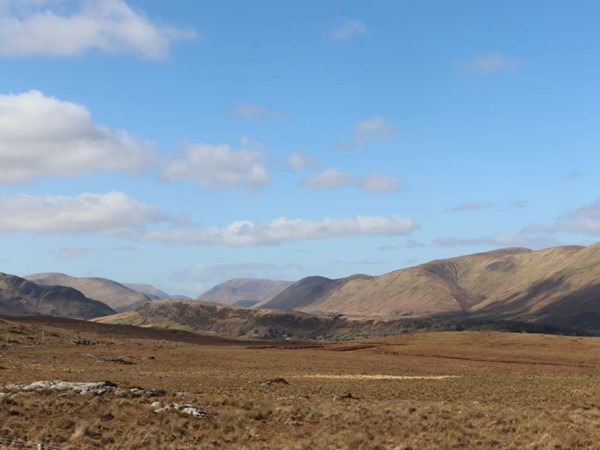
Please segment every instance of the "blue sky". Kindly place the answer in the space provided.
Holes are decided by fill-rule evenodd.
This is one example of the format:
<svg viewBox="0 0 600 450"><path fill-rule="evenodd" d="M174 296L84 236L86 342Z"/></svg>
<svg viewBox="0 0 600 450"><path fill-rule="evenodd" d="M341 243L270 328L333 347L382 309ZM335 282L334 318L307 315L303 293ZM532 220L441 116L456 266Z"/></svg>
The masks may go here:
<svg viewBox="0 0 600 450"><path fill-rule="evenodd" d="M314 274L336 277L357 273L379 274L433 259L509 246L545 247L596 242L600 235L600 131L600 65L596 61L600 45L600 5L593 1L452 1L274 1L30 0L0 0L0 209L1 271L22 275L53 270L77 276L101 276L124 282L146 282L171 292L196 296L217 282L236 277L295 279Z"/></svg>

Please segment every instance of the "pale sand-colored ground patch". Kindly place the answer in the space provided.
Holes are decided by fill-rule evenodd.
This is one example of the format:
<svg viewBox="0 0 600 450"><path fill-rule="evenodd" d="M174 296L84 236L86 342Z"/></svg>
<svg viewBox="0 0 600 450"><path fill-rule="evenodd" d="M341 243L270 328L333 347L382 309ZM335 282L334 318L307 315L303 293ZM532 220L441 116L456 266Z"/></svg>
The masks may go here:
<svg viewBox="0 0 600 450"><path fill-rule="evenodd" d="M343 375L321 374L309 374L305 375L296 375L295 378L309 378L322 379L345 380L439 380L455 378L459 378L461 376L455 375L395 375L373 374L366 375L362 374L349 374Z"/></svg>

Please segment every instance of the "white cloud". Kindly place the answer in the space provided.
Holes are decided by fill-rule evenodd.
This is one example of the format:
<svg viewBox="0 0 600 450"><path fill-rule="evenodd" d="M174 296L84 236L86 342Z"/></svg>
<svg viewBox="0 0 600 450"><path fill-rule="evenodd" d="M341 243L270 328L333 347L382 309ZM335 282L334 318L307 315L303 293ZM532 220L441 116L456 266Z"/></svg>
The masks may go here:
<svg viewBox="0 0 600 450"><path fill-rule="evenodd" d="M120 192L112 192L105 194L85 193L75 197L44 195L37 196L23 195L0 195L0 232L18 232L35 234L78 233L99 233L121 235L131 235L144 230L147 223L168 220L165 216L152 206L137 201Z"/></svg>
<svg viewBox="0 0 600 450"><path fill-rule="evenodd" d="M594 203L579 208L571 212L560 218L556 223L553 228L554 231L563 231L587 234L599 236L600 234L600 199Z"/></svg>
<svg viewBox="0 0 600 450"><path fill-rule="evenodd" d="M306 177L299 181L299 186L304 188L325 189L329 189L352 186L366 191L372 193L384 193L396 191L400 188L401 180L398 178L383 174L374 174L368 175L361 179L358 179L349 173L341 172L336 169L327 169L323 171Z"/></svg>
<svg viewBox="0 0 600 450"><path fill-rule="evenodd" d="M213 188L227 188L242 187L250 190L254 190L261 187L267 183L269 179L263 160L263 151L247 149L234 150L228 145L191 144L182 148L179 153L167 163L162 173L162 178L167 181L192 180L196 182L200 188L208 189Z"/></svg>
<svg viewBox="0 0 600 450"><path fill-rule="evenodd" d="M337 150L349 150L368 143L374 141L387 139L393 136L396 132L396 127L380 116L377 116L373 118L360 121L355 124L353 128L353 137L348 141L340 141L333 147Z"/></svg>
<svg viewBox="0 0 600 450"><path fill-rule="evenodd" d="M311 176L306 177L300 181L299 186L304 188L327 189L336 188L353 185L357 182L353 175L333 169L327 169Z"/></svg>
<svg viewBox="0 0 600 450"><path fill-rule="evenodd" d="M395 215L390 218L378 216L358 216L353 218L333 219L328 218L318 222L301 219L290 219L283 217L278 218L266 223L257 223L247 220L232 222L223 228L211 227L196 229L172 230L164 232L147 232L142 240L178 244L217 245L237 246L260 245L273 245L295 240L355 236L384 236L407 235L419 226L411 219Z"/></svg>
<svg viewBox="0 0 600 450"><path fill-rule="evenodd" d="M488 74L496 72L516 70L524 65L525 61L523 58L507 56L500 53L484 53L476 56L469 60L458 63L458 66L476 74Z"/></svg>
<svg viewBox="0 0 600 450"><path fill-rule="evenodd" d="M354 37L368 34L369 31L366 25L362 21L345 18L333 23L333 29L330 30L328 34L329 38L336 41L351 41Z"/></svg>
<svg viewBox="0 0 600 450"><path fill-rule="evenodd" d="M297 171L312 168L318 165L318 161L314 158L308 155L304 155L299 153L292 153L285 159L285 163L287 166L289 168Z"/></svg>
<svg viewBox="0 0 600 450"><path fill-rule="evenodd" d="M45 55L60 57L66 57L81 54L91 50L98 50L109 54L128 53L136 53L148 58L159 59L167 57L172 41L184 39L194 39L198 34L192 30L154 24L141 12L136 12L123 0L77 0L68 2L64 0L42 0L22 2L21 0L4 0L4 7L0 9L0 54L11 57L20 56Z"/></svg>
<svg viewBox="0 0 600 450"><path fill-rule="evenodd" d="M557 218L553 224L548 225L540 223L533 223L523 228L520 233L523 235L550 235L563 232L570 233L577 233L595 236L600 236L600 199L595 202L581 207L566 213Z"/></svg>
<svg viewBox="0 0 600 450"><path fill-rule="evenodd" d="M230 113L231 116L243 118L248 119L277 119L282 117L282 114L276 111L273 111L259 105L253 104L240 104L234 107Z"/></svg>
<svg viewBox="0 0 600 450"><path fill-rule="evenodd" d="M148 163L154 156L149 144L137 140L124 131L108 129L95 123L89 111L82 105L58 100L52 97L48 97L37 91L30 91L26 93L13 95L0 95L0 183L25 183L44 176L70 176L90 172L139 169Z"/></svg>
<svg viewBox="0 0 600 450"><path fill-rule="evenodd" d="M363 178L360 182L360 188L372 193L380 193L393 192L399 190L401 185L401 180L395 177L383 174L371 174Z"/></svg>

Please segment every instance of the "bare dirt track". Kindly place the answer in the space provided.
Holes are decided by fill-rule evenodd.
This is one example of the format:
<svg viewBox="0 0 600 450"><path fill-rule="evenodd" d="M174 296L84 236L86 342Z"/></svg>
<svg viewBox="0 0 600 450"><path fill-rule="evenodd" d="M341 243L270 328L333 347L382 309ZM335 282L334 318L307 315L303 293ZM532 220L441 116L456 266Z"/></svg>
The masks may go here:
<svg viewBox="0 0 600 450"><path fill-rule="evenodd" d="M192 449L196 448L283 449L433 449L468 448L541 449L600 448L600 338L590 338L501 333L419 333L352 343L310 343L237 341L174 330L161 330L42 318L14 319L0 318L0 393L8 383L29 383L40 380L93 381L111 380L123 391L90 397L66 392L22 392L0 398L0 437L47 443L63 449ZM174 410L155 413L150 405L157 400L164 404L189 403L212 415L208 420L184 415ZM132 387L165 392L150 399L130 393Z"/></svg>

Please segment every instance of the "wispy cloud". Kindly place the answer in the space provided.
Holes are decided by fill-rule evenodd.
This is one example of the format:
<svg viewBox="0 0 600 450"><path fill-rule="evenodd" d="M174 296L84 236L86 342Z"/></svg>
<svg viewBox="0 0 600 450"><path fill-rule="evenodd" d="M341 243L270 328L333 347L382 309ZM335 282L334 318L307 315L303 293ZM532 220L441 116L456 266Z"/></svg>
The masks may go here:
<svg viewBox="0 0 600 450"><path fill-rule="evenodd" d="M304 188L325 189L329 189L350 186L355 184L356 180L354 176L348 173L338 171L337 169L327 169L323 171L306 177L299 182L299 186Z"/></svg>
<svg viewBox="0 0 600 450"><path fill-rule="evenodd" d="M270 110L262 106L254 104L239 104L232 109L229 114L232 117L236 117L240 118L256 120L261 119L278 119L283 117L283 114L279 113L280 112Z"/></svg>
<svg viewBox="0 0 600 450"><path fill-rule="evenodd" d="M285 158L285 165L289 168L293 170L298 171L313 168L318 166L319 162L314 157L295 152L291 154Z"/></svg>
<svg viewBox="0 0 600 450"><path fill-rule="evenodd" d="M4 1L4 8L0 8L0 54L11 57L17 57L37 55L47 55L55 57L67 57L85 53L91 50L97 50L108 54L135 53L151 59L162 59L168 56L171 44L176 40L194 39L198 37L198 33L192 29L185 29L155 24L149 20L143 12L136 12L123 0L97 0L93 1L77 0L70 2L59 2L48 0L41 0L34 2L21 2L17 0Z"/></svg>
<svg viewBox="0 0 600 450"><path fill-rule="evenodd" d="M57 253L57 257L60 259L75 259L80 258L88 254L91 250L84 248L76 248L70 247L72 248L61 248Z"/></svg>
<svg viewBox="0 0 600 450"><path fill-rule="evenodd" d="M359 183L359 187L362 189L372 193L383 193L394 192L399 190L401 186L401 179L391 176L383 174L372 174L364 177Z"/></svg>
<svg viewBox="0 0 600 450"><path fill-rule="evenodd" d="M590 235L595 237L600 236L600 199L590 204L585 205L561 215L552 224L535 223L528 225L521 230L521 234L532 236L552 235L558 233L572 233Z"/></svg>
<svg viewBox="0 0 600 450"><path fill-rule="evenodd" d="M525 208L529 206L529 202L524 200L516 200L510 202L509 206L516 209L521 209Z"/></svg>
<svg viewBox="0 0 600 450"><path fill-rule="evenodd" d="M560 245L560 241L551 237L533 237L519 232L514 234L507 234L496 236L484 236L471 238L467 238L447 236L437 238L432 241L432 245L440 247L490 247L494 248L511 247L524 247L536 249L550 247Z"/></svg>
<svg viewBox="0 0 600 450"><path fill-rule="evenodd" d="M417 241L413 239L407 239L407 240L396 245L387 245L381 246L376 249L379 251L389 251L403 249L411 249L422 248L427 247L427 244Z"/></svg>
<svg viewBox="0 0 600 450"><path fill-rule="evenodd" d="M374 194L394 192L400 189L402 179L384 174L371 174L360 179L348 173L339 171L336 169L327 169L304 178L299 182L299 186L303 188L324 189L331 189L345 187L354 187Z"/></svg>
<svg viewBox="0 0 600 450"><path fill-rule="evenodd" d="M444 210L444 213L467 212L465 211L478 211L487 208L491 208L495 206L493 203L481 203L473 201L467 201L469 202L462 203Z"/></svg>
<svg viewBox="0 0 600 450"><path fill-rule="evenodd" d="M223 228L213 227L194 229L193 228L161 232L157 231L149 232L144 235L143 240L174 244L218 245L235 246L270 245L280 244L288 241L355 236L386 236L407 235L419 227L412 219L396 215L391 217L373 216L359 216L351 218L332 219L328 218L318 221L281 217L269 222L259 223L247 220L233 222Z"/></svg>
<svg viewBox="0 0 600 450"><path fill-rule="evenodd" d="M333 21L330 26L330 30L328 32L328 37L332 40L340 42L346 42L351 40L358 36L367 35L369 32L368 28L365 23L359 20L344 18L344 19Z"/></svg>
<svg viewBox="0 0 600 450"><path fill-rule="evenodd" d="M37 90L20 94L0 95L0 183L11 184L29 182L44 176L64 177L93 172L133 170L139 169L149 164L154 159L154 151L149 143L137 140L123 130L112 130L94 122L90 113L85 106L46 96Z"/></svg>
<svg viewBox="0 0 600 450"><path fill-rule="evenodd" d="M204 264L198 264L188 269L180 270L172 273L170 277L175 283L176 289L188 292L195 296L200 294L205 291L209 287L230 279L243 278L265 278L278 280L296 278L292 275L303 269L301 265L293 263L282 264L278 265L270 263L260 262L245 262L234 264L218 264L214 265Z"/></svg>
<svg viewBox="0 0 600 450"><path fill-rule="evenodd" d="M525 58L510 56L500 53L492 52L477 55L470 59L465 61L458 62L456 66L462 69L468 70L469 72L482 75L505 71L512 71L520 68L525 65Z"/></svg>
<svg viewBox="0 0 600 450"><path fill-rule="evenodd" d="M353 134L351 138L347 140L343 140L334 145L334 149L339 150L350 150L374 141L389 139L396 133L396 127L381 116L377 116L370 119L363 120L356 123L353 128Z"/></svg>

